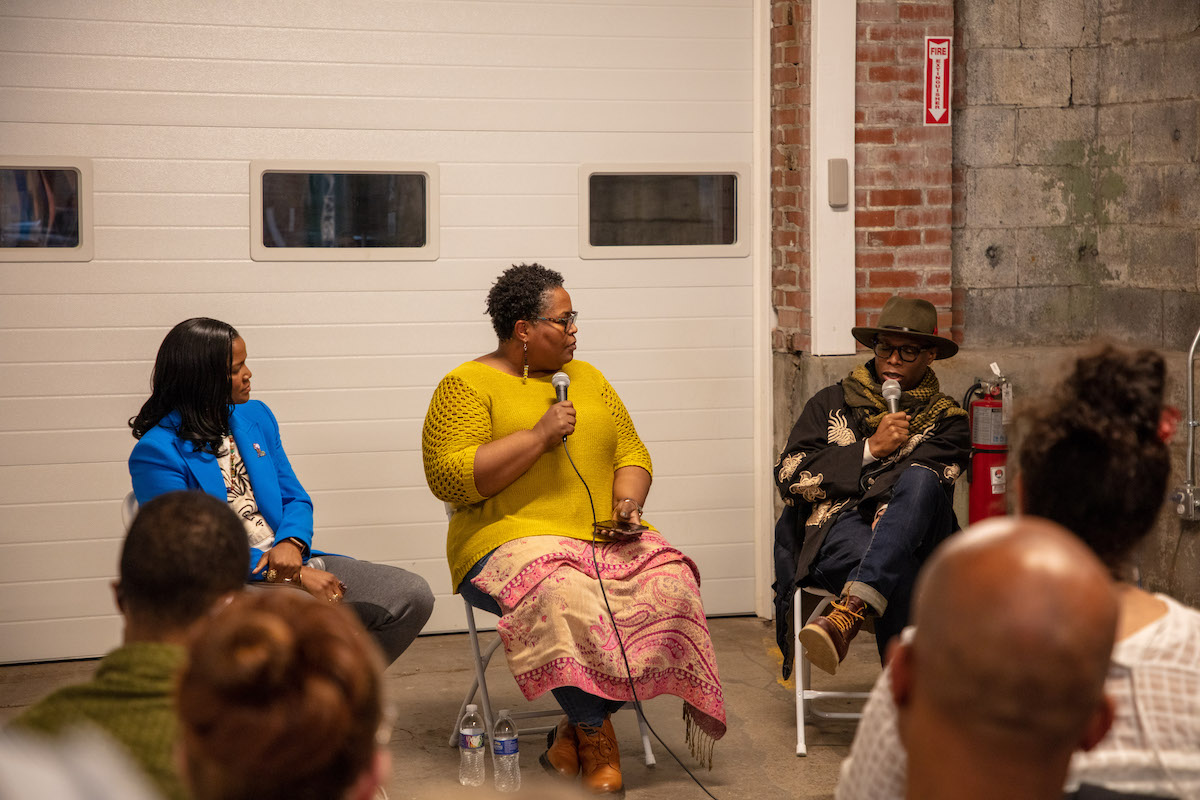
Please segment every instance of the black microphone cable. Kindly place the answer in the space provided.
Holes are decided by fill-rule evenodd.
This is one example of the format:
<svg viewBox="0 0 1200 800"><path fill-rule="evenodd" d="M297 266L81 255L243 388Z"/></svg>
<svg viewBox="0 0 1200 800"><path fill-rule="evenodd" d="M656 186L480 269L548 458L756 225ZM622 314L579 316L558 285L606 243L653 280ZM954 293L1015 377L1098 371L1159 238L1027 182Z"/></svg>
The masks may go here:
<svg viewBox="0 0 1200 800"><path fill-rule="evenodd" d="M658 742L706 795L714 800L718 800L659 736L645 716L641 701L637 694L623 642L621 638L616 620L611 608L603 582L596 552L595 524L597 520L594 503L590 489L574 462L564 437L563 448L573 469L587 492L593 523L591 539L593 563L608 615L613 624L613 631L618 643L627 674L627 679L635 705L640 717Z"/></svg>

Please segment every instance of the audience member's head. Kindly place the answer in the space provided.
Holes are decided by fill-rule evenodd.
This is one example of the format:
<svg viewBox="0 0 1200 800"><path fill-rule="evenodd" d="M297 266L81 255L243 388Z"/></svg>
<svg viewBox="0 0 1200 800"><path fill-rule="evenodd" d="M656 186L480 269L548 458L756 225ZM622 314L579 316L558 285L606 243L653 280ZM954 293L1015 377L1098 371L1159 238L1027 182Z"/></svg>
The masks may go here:
<svg viewBox="0 0 1200 800"><path fill-rule="evenodd" d="M323 800L371 798L388 767L386 751L376 745L383 720L381 693L382 660L376 647L353 614L342 607L314 602L304 593L280 590L242 594L199 629L178 689L178 708L186 778L197 800Z"/></svg>
<svg viewBox="0 0 1200 800"><path fill-rule="evenodd" d="M1114 574L1120 577L1134 547L1150 531L1166 496L1170 465L1167 441L1173 429L1172 409L1164 408L1165 361L1159 354L1150 350L1134 350L1104 344L1078 358L1064 381L1051 396L1020 414L1022 436L1019 459L1021 502L1024 512L1056 521L1082 538Z"/></svg>
<svg viewBox="0 0 1200 800"><path fill-rule="evenodd" d="M173 491L159 496L141 507L131 525L121 552L118 581L115 586L118 605L126 619L126 639L168 638L181 633L208 612L222 595L240 590L243 586L249 561L249 547L244 527L228 505L201 491Z"/></svg>
<svg viewBox="0 0 1200 800"><path fill-rule="evenodd" d="M1017 779L1030 784L1008 796L1059 797L1072 751L1093 747L1105 734L1112 718L1104 689L1118 616L1116 596L1107 570L1082 542L1056 524L1034 517L991 519L949 539L933 555L919 577L915 605L916 630L911 640L896 647L891 665L893 694L899 709L901 737L908 751L910 796L988 797L987 782L1018 767L1021 774L999 787L1011 792Z"/></svg>

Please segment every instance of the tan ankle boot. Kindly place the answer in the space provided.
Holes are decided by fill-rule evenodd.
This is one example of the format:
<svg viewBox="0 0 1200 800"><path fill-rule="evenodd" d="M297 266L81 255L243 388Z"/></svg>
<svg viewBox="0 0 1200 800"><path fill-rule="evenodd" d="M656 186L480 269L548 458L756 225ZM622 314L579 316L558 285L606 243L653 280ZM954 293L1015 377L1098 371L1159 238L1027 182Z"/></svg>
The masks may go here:
<svg viewBox="0 0 1200 800"><path fill-rule="evenodd" d="M579 763L578 744L575 726L569 723L567 718L563 716L555 730L550 732L548 739L548 749L539 757L539 762L547 772L558 775L567 779L572 779L579 773Z"/></svg>
<svg viewBox="0 0 1200 800"><path fill-rule="evenodd" d="M624 795L618 746L612 724L610 719L606 719L601 727L577 725L578 749L582 770L582 782L585 789L594 794L611 794Z"/></svg>

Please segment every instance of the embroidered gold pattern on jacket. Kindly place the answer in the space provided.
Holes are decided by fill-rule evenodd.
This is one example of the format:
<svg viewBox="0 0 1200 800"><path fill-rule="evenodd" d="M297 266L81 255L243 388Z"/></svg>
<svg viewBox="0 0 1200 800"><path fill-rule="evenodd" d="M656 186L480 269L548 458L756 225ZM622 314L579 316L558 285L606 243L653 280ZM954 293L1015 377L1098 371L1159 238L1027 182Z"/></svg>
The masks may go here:
<svg viewBox="0 0 1200 800"><path fill-rule="evenodd" d="M830 518L835 515L850 502L850 498L845 498L838 501L827 501L820 504L814 508L805 525L810 528L820 528Z"/></svg>
<svg viewBox="0 0 1200 800"><path fill-rule="evenodd" d="M782 464L778 474L779 480L783 481L790 480L798 467L805 457L804 453L800 452L788 456L782 460Z"/></svg>
<svg viewBox="0 0 1200 800"><path fill-rule="evenodd" d="M819 487L823 481L823 474L819 473L815 476L804 470L789 487L789 493L800 496L807 502L812 503L826 498L826 493Z"/></svg>
<svg viewBox="0 0 1200 800"><path fill-rule="evenodd" d="M847 423L844 413L841 409L830 411L827 437L827 441L832 444L839 445L846 445L854 443L856 439L855 435Z"/></svg>
<svg viewBox="0 0 1200 800"><path fill-rule="evenodd" d="M931 438L933 434L934 425L930 425L918 433L911 435L905 443L892 454L890 460L895 461L899 461L906 458L923 442Z"/></svg>

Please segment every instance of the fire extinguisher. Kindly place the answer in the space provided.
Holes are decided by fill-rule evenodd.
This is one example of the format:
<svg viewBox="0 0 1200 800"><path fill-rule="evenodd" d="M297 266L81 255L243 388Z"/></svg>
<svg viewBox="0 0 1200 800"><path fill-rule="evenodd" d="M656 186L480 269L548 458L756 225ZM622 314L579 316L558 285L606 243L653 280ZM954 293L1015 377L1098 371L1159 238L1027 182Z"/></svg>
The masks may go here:
<svg viewBox="0 0 1200 800"><path fill-rule="evenodd" d="M994 362L991 367L996 377L995 381L980 379L964 394L963 405L968 408L971 433L971 447L968 466L969 495L968 500L968 519L970 524L989 517L1007 514L1007 454L1008 448L1005 427L1007 420L1006 411L1011 402L1011 385Z"/></svg>

